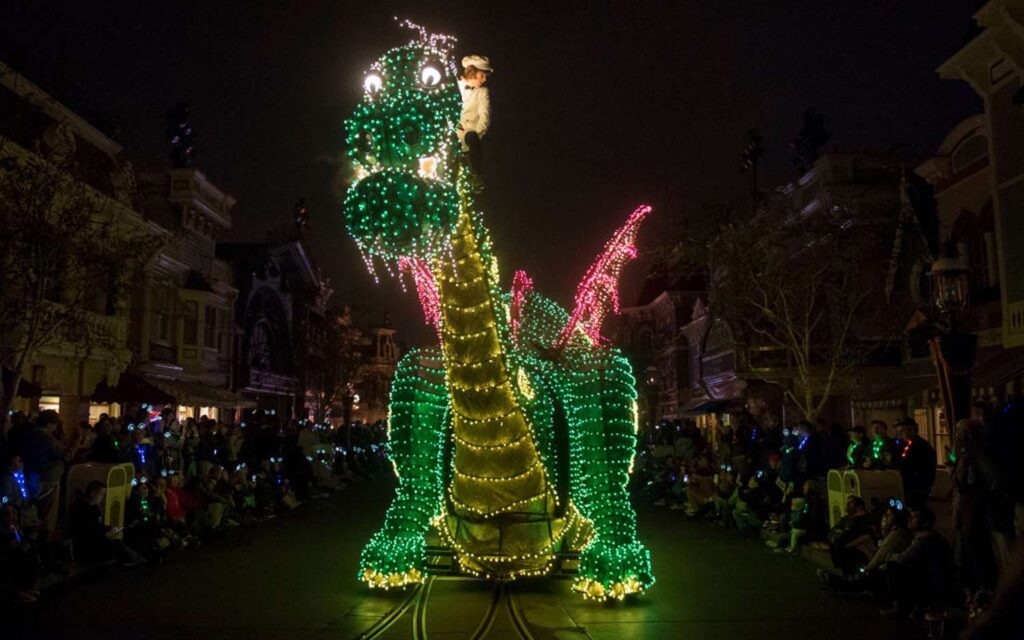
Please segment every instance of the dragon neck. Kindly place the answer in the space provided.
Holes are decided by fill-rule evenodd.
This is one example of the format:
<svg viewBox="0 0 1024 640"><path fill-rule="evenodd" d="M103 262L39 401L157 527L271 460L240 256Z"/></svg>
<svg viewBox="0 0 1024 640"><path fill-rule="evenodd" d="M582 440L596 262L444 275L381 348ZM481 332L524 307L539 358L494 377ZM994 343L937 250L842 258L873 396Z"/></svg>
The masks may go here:
<svg viewBox="0 0 1024 640"><path fill-rule="evenodd" d="M442 348L446 365L455 437L454 473L450 492L457 512L468 517L477 517L521 507L545 509L549 490L524 411L519 405L506 364L499 332L499 302L492 292L490 266L481 251L477 230L468 214L463 212L453 237L451 259L440 258L436 271L441 311Z"/></svg>

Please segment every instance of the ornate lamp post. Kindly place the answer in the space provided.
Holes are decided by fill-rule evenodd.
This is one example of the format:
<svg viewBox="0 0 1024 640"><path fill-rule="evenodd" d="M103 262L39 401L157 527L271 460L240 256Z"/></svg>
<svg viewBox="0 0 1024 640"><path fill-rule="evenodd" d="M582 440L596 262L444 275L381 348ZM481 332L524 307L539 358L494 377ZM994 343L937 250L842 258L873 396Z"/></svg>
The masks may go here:
<svg viewBox="0 0 1024 640"><path fill-rule="evenodd" d="M969 307L969 269L963 256L959 255L954 244L950 241L945 247L942 255L934 262L928 275L931 281L933 315L939 323L939 332L929 342L938 377L947 423L951 434L958 420L969 417L971 396L971 372L976 354L977 336L958 329L958 319Z"/></svg>

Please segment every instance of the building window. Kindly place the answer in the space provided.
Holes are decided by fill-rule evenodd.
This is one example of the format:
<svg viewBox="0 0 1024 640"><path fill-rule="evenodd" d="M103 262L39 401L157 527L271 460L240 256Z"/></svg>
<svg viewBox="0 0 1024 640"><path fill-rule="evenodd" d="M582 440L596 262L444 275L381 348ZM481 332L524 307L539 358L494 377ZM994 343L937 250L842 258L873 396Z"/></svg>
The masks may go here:
<svg viewBox="0 0 1024 640"><path fill-rule="evenodd" d="M988 153L988 144L986 138L981 135L975 135L958 145L953 152L951 157L953 172L958 173L973 163L986 157Z"/></svg>
<svg viewBox="0 0 1024 640"><path fill-rule="evenodd" d="M214 307L206 305L204 314L204 346L212 349L217 347L216 339L217 333L217 311Z"/></svg>
<svg viewBox="0 0 1024 640"><path fill-rule="evenodd" d="M1004 58L998 60L990 65L990 84L994 86L1013 74L1013 69L1010 63Z"/></svg>
<svg viewBox="0 0 1024 640"><path fill-rule="evenodd" d="M160 341L171 343L175 342L174 327L174 319L173 290L163 287L154 288L152 303L153 338Z"/></svg>
<svg viewBox="0 0 1024 640"><path fill-rule="evenodd" d="M50 410L55 411L59 413L60 409L60 400L59 396L51 395L44 395L39 398L39 412Z"/></svg>
<svg viewBox="0 0 1024 640"><path fill-rule="evenodd" d="M261 320L254 325L252 331L250 340L249 359L250 366L254 369L261 370L271 370L271 355L270 332L269 324L265 321Z"/></svg>
<svg viewBox="0 0 1024 640"><path fill-rule="evenodd" d="M198 314L196 302L187 302L184 306L184 344L189 345L196 345L198 334Z"/></svg>

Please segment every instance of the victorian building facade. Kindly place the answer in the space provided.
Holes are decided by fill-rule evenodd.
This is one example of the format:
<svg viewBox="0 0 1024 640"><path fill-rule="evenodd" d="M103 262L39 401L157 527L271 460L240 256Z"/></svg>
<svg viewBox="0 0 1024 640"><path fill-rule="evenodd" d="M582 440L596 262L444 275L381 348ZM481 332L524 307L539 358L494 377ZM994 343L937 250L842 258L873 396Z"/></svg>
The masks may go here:
<svg viewBox="0 0 1024 640"><path fill-rule="evenodd" d="M170 233L170 239L150 262L135 290L138 313L134 315L130 335L134 354L132 372L177 400L179 418L206 416L228 420L247 403L233 391L234 309L238 295L231 266L214 255L218 238L231 229L235 199L215 185L199 170L193 167L180 167L143 174L139 179L138 197L142 211L148 219Z"/></svg>

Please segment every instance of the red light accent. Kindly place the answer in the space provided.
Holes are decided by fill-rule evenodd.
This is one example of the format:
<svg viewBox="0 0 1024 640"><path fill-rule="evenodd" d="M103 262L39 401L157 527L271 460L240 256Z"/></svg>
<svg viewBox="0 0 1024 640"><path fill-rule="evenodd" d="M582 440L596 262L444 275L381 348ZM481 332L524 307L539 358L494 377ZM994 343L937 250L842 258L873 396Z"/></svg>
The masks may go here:
<svg viewBox="0 0 1024 640"><path fill-rule="evenodd" d="M513 341L517 342L518 338L518 330L526 295L533 289L533 280L522 270L517 270L514 275L512 284L511 295L510 325Z"/></svg>

